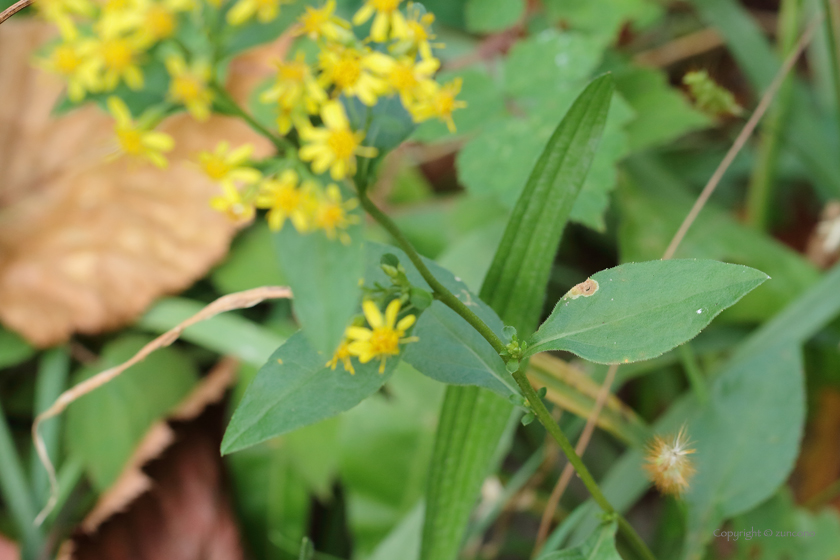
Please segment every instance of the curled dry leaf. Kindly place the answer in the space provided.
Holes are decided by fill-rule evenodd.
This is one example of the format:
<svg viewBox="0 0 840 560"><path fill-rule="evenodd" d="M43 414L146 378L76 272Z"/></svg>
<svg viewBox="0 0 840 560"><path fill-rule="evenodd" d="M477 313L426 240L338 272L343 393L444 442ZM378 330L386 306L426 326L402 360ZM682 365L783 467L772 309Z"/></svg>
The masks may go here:
<svg viewBox="0 0 840 560"><path fill-rule="evenodd" d="M105 162L114 145L111 118L95 106L85 106L57 119L49 115L61 92L61 83L29 65L35 49L50 37L51 29L35 20L7 21L0 36L0 91L4 95L0 110L0 300L0 320L38 346L47 346L67 339L73 331L93 333L120 326L134 319L158 296L184 289L224 256L235 228L224 217L210 208L208 201L218 190L191 161L199 150L211 149L223 138L233 144L254 143L260 156L270 153L271 145L237 120L215 116L205 123L197 123L184 114L169 118L159 128L173 136L177 144L166 171L124 157Z"/></svg>

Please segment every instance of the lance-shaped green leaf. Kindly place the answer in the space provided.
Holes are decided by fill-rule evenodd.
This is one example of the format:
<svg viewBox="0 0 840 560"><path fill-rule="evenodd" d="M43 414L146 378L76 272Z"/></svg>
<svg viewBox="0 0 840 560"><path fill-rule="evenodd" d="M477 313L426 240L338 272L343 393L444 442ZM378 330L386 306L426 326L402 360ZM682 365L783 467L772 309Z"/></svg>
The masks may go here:
<svg viewBox="0 0 840 560"><path fill-rule="evenodd" d="M594 531L583 543L576 547L540 556L538 560L621 560L615 545L615 535L617 527L617 523L613 521L603 524Z"/></svg>
<svg viewBox="0 0 840 560"><path fill-rule="evenodd" d="M330 355L338 347L347 325L357 309L360 291L360 282L364 269L364 246L360 225L348 228L350 243L344 243L337 239L329 239L321 230L300 235L291 224L287 224L275 236L277 258L294 295L293 309L303 331L315 349Z"/></svg>
<svg viewBox="0 0 840 560"><path fill-rule="evenodd" d="M513 212L480 293L481 299L489 304L505 322L524 334L535 329L540 315L549 273L566 223L596 151L606 120L613 88L609 75L594 80L583 92L558 126L539 159ZM421 560L452 560L457 557L467 523L481 485L489 469L513 408L508 400L482 388L449 386L444 401L429 475L426 512L421 550Z"/></svg>
<svg viewBox="0 0 840 560"><path fill-rule="evenodd" d="M570 351L588 360L601 363L620 363L644 360L657 356L696 336L717 315L767 279L767 275L752 268L709 260L684 259L626 264L599 272L567 293L557 304L549 317L528 342L527 355L550 350Z"/></svg>
<svg viewBox="0 0 840 560"><path fill-rule="evenodd" d="M504 396L520 393L512 377L507 371L503 360L484 338L459 315L439 301L434 301L430 308L423 312L413 331L413 335L418 337L418 342L408 345L403 359L411 364L422 373L436 380L455 385L474 385L484 387ZM501 321L494 314L498 327L493 330L501 330Z"/></svg>
<svg viewBox="0 0 840 560"><path fill-rule="evenodd" d="M306 426L348 410L379 389L391 375L399 360L395 358L388 360L384 373L379 373L380 364L378 360L363 364L354 363L355 375L348 373L341 364L334 370L325 364L330 357L313 349L305 336L299 331L276 350L248 388L227 429L221 447L224 455L256 444L278 435Z"/></svg>

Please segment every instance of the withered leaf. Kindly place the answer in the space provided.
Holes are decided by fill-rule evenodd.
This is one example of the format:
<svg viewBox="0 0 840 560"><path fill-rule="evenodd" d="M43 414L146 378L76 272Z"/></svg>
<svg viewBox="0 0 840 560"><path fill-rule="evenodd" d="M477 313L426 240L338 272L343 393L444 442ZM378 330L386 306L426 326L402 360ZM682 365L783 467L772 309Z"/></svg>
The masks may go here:
<svg viewBox="0 0 840 560"><path fill-rule="evenodd" d="M207 203L218 190L191 161L199 150L211 149L222 139L234 144L254 143L260 156L271 152L270 144L237 119L216 116L201 125L183 114L169 118L159 129L174 136L177 148L169 154L170 166L165 171L124 157L105 162L114 144L111 118L95 106L85 106L57 119L49 115L62 90L59 81L29 66L35 49L52 35L48 26L33 20L7 21L0 36L0 89L4 97L0 111L0 320L38 346L46 346L66 340L73 332L94 333L126 324L143 311L157 296L185 289L225 255L235 228Z"/></svg>

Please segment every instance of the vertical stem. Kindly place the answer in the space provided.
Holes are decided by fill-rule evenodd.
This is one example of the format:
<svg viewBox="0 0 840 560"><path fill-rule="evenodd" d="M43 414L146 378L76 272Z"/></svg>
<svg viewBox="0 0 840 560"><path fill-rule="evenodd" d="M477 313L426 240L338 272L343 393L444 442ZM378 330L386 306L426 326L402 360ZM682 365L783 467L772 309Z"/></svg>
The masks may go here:
<svg viewBox="0 0 840 560"><path fill-rule="evenodd" d="M69 370L69 356L66 350L62 348L57 348L48 351L43 354L40 361L35 390L35 413L40 414L49 408L58 398L65 388ZM33 447L31 458L31 477L34 497L36 503L39 507L46 503L50 491L47 471L39 460L36 452ZM58 454L60 429L60 419L56 416L43 425L40 432L50 457L57 458Z"/></svg>
<svg viewBox="0 0 840 560"><path fill-rule="evenodd" d="M709 397L707 385L703 374L695 354L688 341L678 347L682 364L691 386L700 403L703 404L707 402Z"/></svg>
<svg viewBox="0 0 840 560"><path fill-rule="evenodd" d="M746 206L746 222L756 229L763 230L767 228L769 203L777 168L777 158L781 141L781 133L788 110L791 98L792 78L788 77L780 87L775 105L770 111L762 127L758 145L757 161L748 188ZM782 0L777 30L779 53L783 58L789 55L795 47L798 29L801 0Z"/></svg>
<svg viewBox="0 0 840 560"><path fill-rule="evenodd" d="M1 405L0 406L0 489L12 518L24 542L24 557L39 554L43 539L41 532L34 524L36 512L29 484L25 476L23 467Z"/></svg>

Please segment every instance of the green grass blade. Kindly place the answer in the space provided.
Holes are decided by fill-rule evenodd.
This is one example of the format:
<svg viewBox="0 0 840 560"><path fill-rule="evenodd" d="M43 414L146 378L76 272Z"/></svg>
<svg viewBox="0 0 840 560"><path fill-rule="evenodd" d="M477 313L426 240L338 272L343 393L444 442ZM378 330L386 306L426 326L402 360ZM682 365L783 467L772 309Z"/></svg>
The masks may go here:
<svg viewBox="0 0 840 560"><path fill-rule="evenodd" d="M529 334L538 322L550 269L569 215L588 171L605 124L613 89L612 78L608 74L593 81L581 95L558 126L537 163L514 210L479 296L494 309L506 324L514 326L521 334ZM451 560L457 557L471 510L512 411L512 404L485 388L449 386L446 393L429 473L426 514L421 549L421 560Z"/></svg>
<svg viewBox="0 0 840 560"><path fill-rule="evenodd" d="M41 357L35 391L35 411L38 415L48 409L57 399L66 387L70 364L70 358L65 348L57 348L45 352ZM30 461L31 469L31 477L34 497L39 507L45 505L49 495L49 482L47 473L33 447ZM61 415L49 419L40 428L40 433L49 456L56 465L60 464L58 454L60 439Z"/></svg>

